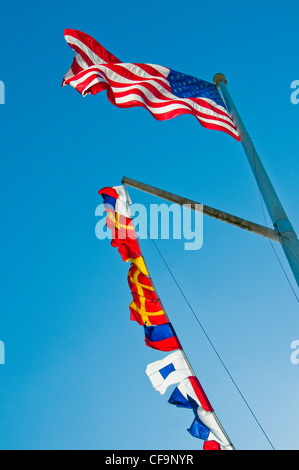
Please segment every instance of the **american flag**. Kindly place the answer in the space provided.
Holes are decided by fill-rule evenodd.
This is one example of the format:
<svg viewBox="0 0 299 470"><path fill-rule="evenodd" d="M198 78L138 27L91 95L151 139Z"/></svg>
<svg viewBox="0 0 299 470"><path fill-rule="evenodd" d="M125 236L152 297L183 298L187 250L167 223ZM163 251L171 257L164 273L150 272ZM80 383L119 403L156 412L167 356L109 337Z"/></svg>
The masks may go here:
<svg viewBox="0 0 299 470"><path fill-rule="evenodd" d="M202 125L206 128L224 131L240 141L237 130L227 110L217 87L213 84L159 65L134 63L123 63L91 37L84 33L76 30L66 29L64 33L66 41L74 51L75 56L71 67L63 79L62 86L70 85L85 97L88 93L94 95L106 89L109 100L115 105L122 108L141 106L145 108L158 120L167 120L186 113L194 115Z"/></svg>

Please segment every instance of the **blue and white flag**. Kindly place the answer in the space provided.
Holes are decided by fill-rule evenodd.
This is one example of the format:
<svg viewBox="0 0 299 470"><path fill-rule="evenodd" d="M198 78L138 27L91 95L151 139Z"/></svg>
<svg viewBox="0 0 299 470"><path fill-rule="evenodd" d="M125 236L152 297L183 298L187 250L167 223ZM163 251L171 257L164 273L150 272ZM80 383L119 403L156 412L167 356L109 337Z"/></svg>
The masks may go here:
<svg viewBox="0 0 299 470"><path fill-rule="evenodd" d="M213 412L207 412L199 408L198 407L197 414L195 411L195 418L191 426L188 431L192 436L207 441L206 449L209 442L217 443L221 450L232 450L231 443L227 439L217 421Z"/></svg>
<svg viewBox="0 0 299 470"><path fill-rule="evenodd" d="M219 424L218 420L216 419L214 411L207 398L198 380L194 376L186 378L176 387L168 401L171 404L181 407L193 409L195 418L188 431L192 436L206 441L205 448L208 449L210 445L215 446L212 448L218 448L221 450L231 450L231 444L227 439Z"/></svg>
<svg viewBox="0 0 299 470"><path fill-rule="evenodd" d="M199 409L210 412L214 410L213 409L201 385L196 377L189 377L185 379L176 387L168 401L171 404L173 404L179 407L189 408L195 410Z"/></svg>
<svg viewBox="0 0 299 470"><path fill-rule="evenodd" d="M163 395L166 391L168 387L173 384L179 383L189 376L193 375L183 355L181 350L177 350L167 356L163 359L150 364L147 366L146 373L152 383L153 387Z"/></svg>

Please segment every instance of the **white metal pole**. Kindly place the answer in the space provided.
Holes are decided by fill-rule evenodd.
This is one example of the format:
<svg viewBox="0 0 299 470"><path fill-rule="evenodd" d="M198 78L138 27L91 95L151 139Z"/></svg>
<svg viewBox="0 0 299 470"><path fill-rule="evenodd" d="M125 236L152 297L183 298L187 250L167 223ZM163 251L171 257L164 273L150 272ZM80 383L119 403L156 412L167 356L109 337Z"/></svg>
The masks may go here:
<svg viewBox="0 0 299 470"><path fill-rule="evenodd" d="M256 150L252 140L246 129L244 124L230 95L227 86L227 80L223 74L217 73L213 79L214 83L220 90L229 111L233 119L239 133L244 150L266 206L271 219L280 236L280 241L285 254L298 286L299 286L299 241L290 221L279 199L267 173Z"/></svg>

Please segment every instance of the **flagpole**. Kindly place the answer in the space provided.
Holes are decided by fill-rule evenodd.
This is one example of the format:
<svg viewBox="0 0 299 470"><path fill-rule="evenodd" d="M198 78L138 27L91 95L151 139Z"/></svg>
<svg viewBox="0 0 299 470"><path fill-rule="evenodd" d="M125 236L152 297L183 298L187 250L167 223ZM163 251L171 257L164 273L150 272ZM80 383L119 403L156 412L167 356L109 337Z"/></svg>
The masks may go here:
<svg viewBox="0 0 299 470"><path fill-rule="evenodd" d="M299 286L299 240L271 182L267 173L254 146L252 139L248 133L243 122L231 97L228 90L226 77L222 74L218 72L213 79L214 83L221 92L230 113L236 126L240 136L242 145L250 165L264 201L273 224L279 235L281 244L298 286Z"/></svg>
<svg viewBox="0 0 299 470"><path fill-rule="evenodd" d="M122 184L130 186L141 191L146 192L160 198L204 214L205 215L222 221L267 238L280 243L280 237L277 231L236 216L195 201L158 188L124 176L122 179Z"/></svg>

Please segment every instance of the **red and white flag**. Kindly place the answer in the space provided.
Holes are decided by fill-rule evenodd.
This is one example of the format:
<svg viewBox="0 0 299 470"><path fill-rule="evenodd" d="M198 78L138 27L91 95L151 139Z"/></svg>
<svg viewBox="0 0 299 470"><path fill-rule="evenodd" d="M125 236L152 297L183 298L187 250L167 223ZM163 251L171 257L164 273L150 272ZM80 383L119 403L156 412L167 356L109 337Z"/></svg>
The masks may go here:
<svg viewBox="0 0 299 470"><path fill-rule="evenodd" d="M145 108L158 120L167 120L186 113L194 115L202 125L206 128L224 131L239 141L240 137L229 113L216 86L210 83L159 65L134 63L123 63L91 37L84 33L76 30L66 29L64 33L66 41L74 51L75 57L71 67L63 79L62 86L70 85L85 97L87 93L94 95L106 89L109 100L115 105L122 108L141 106Z"/></svg>

